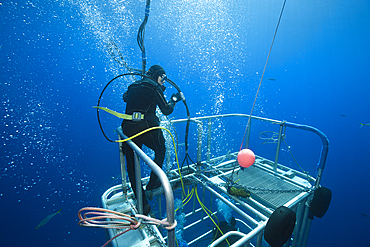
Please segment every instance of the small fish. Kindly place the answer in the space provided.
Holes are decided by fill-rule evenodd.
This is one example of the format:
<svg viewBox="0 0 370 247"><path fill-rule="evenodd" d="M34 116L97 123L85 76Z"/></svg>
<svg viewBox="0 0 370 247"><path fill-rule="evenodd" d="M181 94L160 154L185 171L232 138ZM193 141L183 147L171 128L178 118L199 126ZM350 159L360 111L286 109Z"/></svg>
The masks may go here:
<svg viewBox="0 0 370 247"><path fill-rule="evenodd" d="M37 230L39 228L46 224L57 214L61 212L62 208L60 210L56 212L49 215L45 218L37 225L35 229Z"/></svg>
<svg viewBox="0 0 370 247"><path fill-rule="evenodd" d="M370 126L370 123L365 123L367 124L360 123L361 127L360 125L360 128L364 126Z"/></svg>
<svg viewBox="0 0 370 247"><path fill-rule="evenodd" d="M365 217L370 217L370 215L369 215L362 213L360 214Z"/></svg>
<svg viewBox="0 0 370 247"><path fill-rule="evenodd" d="M264 80L276 81L276 79L274 78L267 78Z"/></svg>
<svg viewBox="0 0 370 247"><path fill-rule="evenodd" d="M343 114L339 115L342 117L346 117L347 116Z"/></svg>

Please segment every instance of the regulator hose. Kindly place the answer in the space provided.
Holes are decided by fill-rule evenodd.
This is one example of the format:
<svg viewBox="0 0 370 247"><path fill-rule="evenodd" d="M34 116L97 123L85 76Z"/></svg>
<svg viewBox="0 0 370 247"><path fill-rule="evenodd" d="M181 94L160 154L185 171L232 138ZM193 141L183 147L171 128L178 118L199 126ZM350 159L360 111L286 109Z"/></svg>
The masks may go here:
<svg viewBox="0 0 370 247"><path fill-rule="evenodd" d="M142 72L143 76L145 74L146 64L146 55L144 43L145 30L145 26L148 20L149 16L150 4L150 0L147 0L146 2L145 15L144 19L142 23L139 28L137 36L137 42L142 52Z"/></svg>
<svg viewBox="0 0 370 247"><path fill-rule="evenodd" d="M187 121L185 133L185 157L183 163L182 161L181 170L182 171L183 164L184 164L186 160L189 167L189 163L188 160L190 159L191 162L194 163L190 158L189 154L188 153L188 138L190 123L190 112L188 107L186 101L185 97L181 90L173 81L168 78L166 78L167 82L177 89L182 98L182 100L186 108L187 114Z"/></svg>
<svg viewBox="0 0 370 247"><path fill-rule="evenodd" d="M100 102L103 95L108 86L114 81L119 78L125 76L138 76L150 78L142 74L136 73L124 73L126 74L122 74L115 77L107 83L105 87L103 89L98 99L97 106L98 107L100 106ZM101 124L99 113L99 108L97 108L97 117L99 125L100 128L105 138L110 142L115 142L115 141L108 138L105 133Z"/></svg>
<svg viewBox="0 0 370 247"><path fill-rule="evenodd" d="M135 72L131 73L127 73L119 75L115 77L106 84L101 93L98 99L97 106L97 117L99 125L99 126L104 136L107 140L111 142L115 142L115 141L108 138L103 129L100 119L99 111L100 103L102 97L105 91L110 84L117 79L124 76L139 76L151 79L147 76L139 73L133 73ZM181 91L181 89L171 80L167 78L167 80L170 84L176 88L176 89L180 94L182 98L182 100L186 108L188 121L187 122L185 136L185 159L189 157L188 154L188 137L190 121L190 112L187 105L184 95Z"/></svg>

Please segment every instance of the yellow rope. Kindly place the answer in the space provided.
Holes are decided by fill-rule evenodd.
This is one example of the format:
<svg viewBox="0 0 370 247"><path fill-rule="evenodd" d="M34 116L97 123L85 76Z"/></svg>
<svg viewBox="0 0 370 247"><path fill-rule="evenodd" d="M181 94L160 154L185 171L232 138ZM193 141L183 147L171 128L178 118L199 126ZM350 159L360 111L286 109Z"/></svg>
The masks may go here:
<svg viewBox="0 0 370 247"><path fill-rule="evenodd" d="M178 170L182 187L183 193L186 194L185 191L182 177L180 169L179 164L176 147L175 141L173 136L171 132L167 129L163 127L157 126L159 127L153 127L149 128L130 137L126 139L122 140L117 140L113 142L115 142L122 143L130 140L134 138L152 130L158 129L162 129L168 132L170 135L173 142L174 149L175 153ZM120 118L132 120L132 116L130 115L119 113L109 109L105 107L95 106L92 107L95 108L103 110L115 116ZM140 117L142 118L145 116L143 115Z"/></svg>
<svg viewBox="0 0 370 247"><path fill-rule="evenodd" d="M224 234L216 223L211 216L211 215L213 215L215 216L217 220L218 221L219 221L217 217L217 216L214 215L215 214L214 213L204 206L204 205L201 201L198 195L197 190L196 188L195 191L196 197L200 205L205 212L209 217L213 223L223 236ZM225 239L228 245L230 246L230 244L227 239ZM212 213L211 214L210 216L210 214L208 212ZM212 241L213 242L214 238Z"/></svg>
<svg viewBox="0 0 370 247"><path fill-rule="evenodd" d="M132 136L126 139L122 140L117 140L114 142L126 142L135 138L143 134L152 130L158 129L162 129L168 132L170 135L173 142L174 149L175 153L176 161L180 178L181 183L182 187L183 193L186 194L185 191L182 177L180 169L179 164L176 147L174 138L171 132L167 129L163 127L157 126L159 127L152 127L147 129Z"/></svg>
<svg viewBox="0 0 370 247"><path fill-rule="evenodd" d="M105 107L95 106L92 107L95 108L106 111L106 112L111 114L119 118L127 120L133 120L133 116L131 115L120 113L112 110ZM144 119L144 115L143 113L140 117L140 119Z"/></svg>

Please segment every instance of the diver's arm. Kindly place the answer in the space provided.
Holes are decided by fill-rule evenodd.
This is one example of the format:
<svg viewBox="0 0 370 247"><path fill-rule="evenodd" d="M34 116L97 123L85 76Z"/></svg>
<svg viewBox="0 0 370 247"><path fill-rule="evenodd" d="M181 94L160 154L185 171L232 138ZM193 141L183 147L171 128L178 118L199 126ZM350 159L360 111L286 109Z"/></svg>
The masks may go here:
<svg viewBox="0 0 370 247"><path fill-rule="evenodd" d="M123 101L126 102L127 102L128 95L128 91L126 91L123 95Z"/></svg>
<svg viewBox="0 0 370 247"><path fill-rule="evenodd" d="M175 106L176 105L176 101L174 100L172 96L171 97L171 98L167 103L164 97L163 92L161 92L157 91L156 93L157 103L162 113L167 116L168 115L169 115L172 113Z"/></svg>

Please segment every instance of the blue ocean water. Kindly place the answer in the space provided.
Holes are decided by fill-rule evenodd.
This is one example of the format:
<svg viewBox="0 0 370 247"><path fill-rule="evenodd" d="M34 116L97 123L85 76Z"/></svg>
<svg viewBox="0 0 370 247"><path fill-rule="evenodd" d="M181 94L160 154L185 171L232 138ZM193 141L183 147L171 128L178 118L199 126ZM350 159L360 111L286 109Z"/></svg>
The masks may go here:
<svg viewBox="0 0 370 247"><path fill-rule="evenodd" d="M105 242L104 230L82 228L77 225L77 211L84 206L100 206L100 196L108 188L118 182L111 178L120 174L117 146L106 141L100 131L94 108L101 91L108 80L127 71L109 56L106 45L109 39L114 40L121 51L126 62L132 67L141 68L141 54L136 42L136 34L144 16L145 1L98 0L58 0L54 1L26 0L0 1L1 39L0 49L1 61L1 136L0 213L3 223L0 246L99 246ZM367 0L287 1L260 89L253 115L311 125L323 131L330 140L329 155L321 184L333 190L333 199L327 214L321 219L314 219L307 246L366 246L370 241L368 230L370 223L369 173L370 126L361 127L360 123L369 123L370 91L369 70L370 4ZM283 1L264 0L260 1L216 1L175 0L171 1L152 1L150 15L145 34L148 65L161 64L166 70L168 77L177 83L185 94L192 117L229 113L250 113L267 58ZM122 95L129 83L126 79L110 87L103 97L104 104L112 109L124 111ZM317 163L316 138L306 140L306 148L290 148L301 163ZM241 143L241 133L237 132L226 141L221 139L216 145L221 153ZM110 136L115 137L113 130L120 124L120 120L106 115L102 121ZM62 207L62 212L39 230L34 229L41 220ZM178 105L171 117L186 118L186 112L182 105ZM176 91L168 85L167 96ZM190 148L195 140L190 139Z"/></svg>

